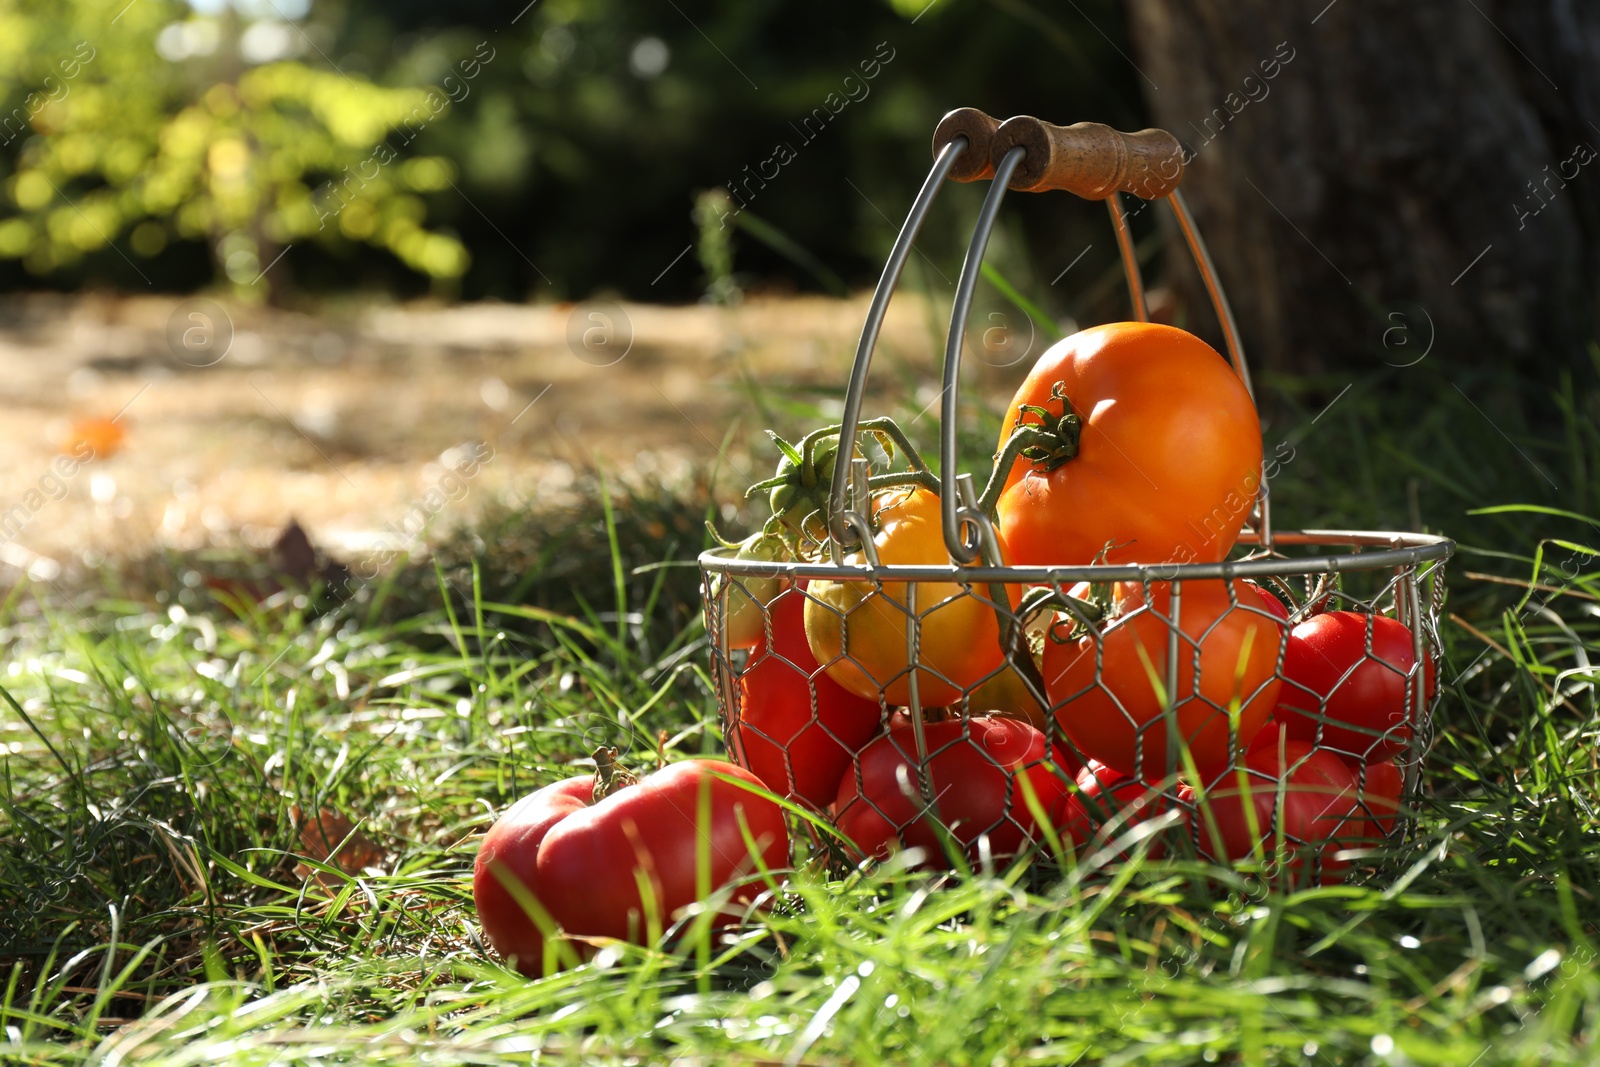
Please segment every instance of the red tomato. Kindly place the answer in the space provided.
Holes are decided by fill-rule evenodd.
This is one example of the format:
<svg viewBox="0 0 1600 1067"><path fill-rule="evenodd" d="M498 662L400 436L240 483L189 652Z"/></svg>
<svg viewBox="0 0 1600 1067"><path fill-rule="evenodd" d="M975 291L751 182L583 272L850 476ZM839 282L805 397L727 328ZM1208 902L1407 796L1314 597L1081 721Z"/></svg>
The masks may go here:
<svg viewBox="0 0 1600 1067"><path fill-rule="evenodd" d="M909 708L895 708L889 717L885 729L880 733L889 733L899 729L909 729L912 722ZM923 710L923 718L925 723L937 722L958 719L960 715L947 708L929 708Z"/></svg>
<svg viewBox="0 0 1600 1067"><path fill-rule="evenodd" d="M1288 728L1289 736L1374 763L1389 759L1406 749L1412 733L1408 709L1409 678L1416 663L1412 631L1393 618L1348 611L1334 611L1312 617L1291 630L1283 671L1284 680L1274 717ZM1435 670L1430 656L1425 668L1427 701L1435 692Z"/></svg>
<svg viewBox="0 0 1600 1067"><path fill-rule="evenodd" d="M1064 739L1056 739L1051 742L1050 748L1052 761L1061 772L1075 777L1081 773L1087 765L1086 761L1072 749L1069 743Z"/></svg>
<svg viewBox="0 0 1600 1067"><path fill-rule="evenodd" d="M1163 813L1168 803L1160 792L1135 778L1091 760L1076 776L1079 794L1065 796L1057 809L1054 825L1063 837L1069 836L1080 846L1092 841L1097 831L1115 820L1111 836L1120 836L1142 821ZM1150 848L1149 857L1158 858L1164 854L1164 844L1158 840Z"/></svg>
<svg viewBox="0 0 1600 1067"><path fill-rule="evenodd" d="M988 713L1024 721L1041 730L1045 728L1047 717L1045 711L1027 688L1022 676L1007 662L998 672L979 684L968 696L967 705L972 714Z"/></svg>
<svg viewBox="0 0 1600 1067"><path fill-rule="evenodd" d="M1333 857L1341 849L1355 842L1357 802L1355 776L1342 761L1305 743L1280 737L1278 744L1260 744L1248 753L1238 768L1221 773L1197 802L1193 791L1183 786L1179 798L1200 804L1193 818L1199 823L1202 848L1218 862L1239 862L1252 858L1262 859L1275 869L1281 839L1286 870L1300 874L1313 857L1319 860L1323 882L1334 881L1349 863Z"/></svg>
<svg viewBox="0 0 1600 1067"><path fill-rule="evenodd" d="M1020 565L1083 565L1092 563L1111 545L1104 561L1115 564L1213 561L1225 558L1252 509L1261 478L1262 446L1258 416L1245 387L1226 361L1203 341L1174 327L1148 323L1111 323L1076 333L1046 350L1016 394L1002 424L1001 449L1020 422L1054 430L1060 446L1015 461L997 505L1000 535L1013 563ZM1052 395L1059 385L1071 408ZM1024 407L1047 409L1048 420ZM1077 415L1077 427L1063 417Z"/></svg>
<svg viewBox="0 0 1600 1067"><path fill-rule="evenodd" d="M866 854L885 859L896 846L924 848L930 867L946 868L950 865L934 821L940 821L973 860L979 856L978 839L987 834L992 855L999 859L1017 855L1031 841L1043 840L1018 780L1025 778L1035 795L1041 812L1052 812L1067 786L1043 763L1051 754L1044 734L1024 722L997 716L927 723L923 727L933 805L922 797L916 766L916 744L911 726L895 729L869 744L859 756L857 772L844 775L835 804L836 826Z"/></svg>
<svg viewBox="0 0 1600 1067"><path fill-rule="evenodd" d="M515 804L488 830L474 864L474 899L486 938L506 961L531 977L544 972L545 928L576 938L604 937L643 942L656 926L667 928L682 909L721 887L735 885L758 869L740 829L746 827L766 866L780 869L789 863L789 840L782 810L771 798L746 790L730 778L760 787L754 775L731 764L713 760L690 760L671 765L595 801L593 776L574 777L541 789ZM719 921L732 921L759 892L759 886L739 884ZM702 862L710 879L704 893L697 891L697 871ZM699 815L708 810L709 825Z"/></svg>
<svg viewBox="0 0 1600 1067"><path fill-rule="evenodd" d="M820 668L810 650L804 627L805 594L793 589L781 594L768 608L772 644L762 638L740 678L738 722L729 730L728 743L731 759L754 773L772 791L823 810L835 798L841 778L854 753L879 731L880 705L847 691Z"/></svg>
<svg viewBox="0 0 1600 1067"><path fill-rule="evenodd" d="M1158 781L1167 774L1168 741L1165 715L1171 586L1153 582L1148 592L1139 583L1121 583L1115 589L1112 621L1099 632L1067 643L1046 640L1043 674L1062 729L1083 754L1127 775ZM1173 696L1180 735L1201 770L1228 763L1233 739L1242 750L1259 731L1278 698L1279 681L1275 674L1280 626L1262 611L1239 610L1224 581L1183 582L1179 604L1178 689ZM1239 605L1256 606L1260 600L1240 581L1231 590Z"/></svg>
<svg viewBox="0 0 1600 1067"><path fill-rule="evenodd" d="M1076 775L1084 766L1083 760L1058 738L1050 742L1051 759L1059 771L1069 775ZM946 707L923 709L924 722L959 721L963 716L960 710ZM897 708L889 715L886 728L880 733L888 733L900 728L909 728L911 724L909 709ZM998 717L1014 719L1025 722L1036 728L1040 728L1027 717L1004 710L986 709L968 717Z"/></svg>
<svg viewBox="0 0 1600 1067"><path fill-rule="evenodd" d="M1288 609L1280 598L1265 586L1252 580L1244 580L1243 584L1254 592L1262 600L1262 605L1267 611L1287 625L1289 615Z"/></svg>
<svg viewBox="0 0 1600 1067"><path fill-rule="evenodd" d="M1362 847L1380 847L1393 832L1398 821L1403 785L1402 774L1393 760L1367 764L1345 760L1346 764L1358 778L1360 804L1360 814L1365 816L1357 825L1353 843Z"/></svg>

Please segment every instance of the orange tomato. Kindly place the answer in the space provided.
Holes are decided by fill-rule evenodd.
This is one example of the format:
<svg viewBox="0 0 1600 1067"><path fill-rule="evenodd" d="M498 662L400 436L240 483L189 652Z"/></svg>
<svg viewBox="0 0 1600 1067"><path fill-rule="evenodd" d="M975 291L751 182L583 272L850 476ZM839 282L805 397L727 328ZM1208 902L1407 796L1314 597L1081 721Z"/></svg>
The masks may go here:
<svg viewBox="0 0 1600 1067"><path fill-rule="evenodd" d="M1043 674L1061 728L1082 753L1116 771L1155 782L1167 775L1169 745L1165 712L1172 596L1170 583L1121 583L1115 588L1112 620L1099 631L1064 643L1047 639ZM1230 587L1221 580L1183 582L1175 625L1179 633L1177 691L1171 695L1180 736L1201 772L1226 764L1234 752L1242 752L1262 728L1277 701L1281 683L1275 672L1282 630L1276 619L1255 608L1260 599L1242 580ZM1186 769L1180 755L1173 753L1177 771Z"/></svg>
<svg viewBox="0 0 1600 1067"><path fill-rule="evenodd" d="M1261 477L1262 449L1258 415L1242 382L1217 351L1187 332L1159 324L1126 322L1103 325L1076 333L1046 350L1016 394L1002 424L1001 450L1018 424L1058 427L1077 442L1048 457L1016 459L997 504L1000 537L1016 565L1086 565L1101 557L1112 564L1209 562L1225 558L1252 509ZM1062 417L1075 413L1079 423L1060 427ZM1048 409L1048 421L1024 406Z"/></svg>

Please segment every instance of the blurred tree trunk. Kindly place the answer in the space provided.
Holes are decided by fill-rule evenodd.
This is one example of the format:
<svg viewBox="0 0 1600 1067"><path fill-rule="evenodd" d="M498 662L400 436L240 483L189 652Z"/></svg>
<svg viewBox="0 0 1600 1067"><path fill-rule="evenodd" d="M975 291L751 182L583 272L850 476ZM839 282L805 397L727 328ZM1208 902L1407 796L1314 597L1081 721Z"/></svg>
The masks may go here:
<svg viewBox="0 0 1600 1067"><path fill-rule="evenodd" d="M1195 154L1184 185L1233 304L1254 363L1299 372L1414 361L1433 340L1433 359L1463 367L1510 360L1521 372L1542 378L1583 358L1584 345L1594 337L1600 227L1600 4L1578 0L1333 0L1286 4L1278 0L1128 0L1131 31L1155 122L1179 136ZM1192 268L1172 271L1180 298L1204 333L1212 324Z"/></svg>

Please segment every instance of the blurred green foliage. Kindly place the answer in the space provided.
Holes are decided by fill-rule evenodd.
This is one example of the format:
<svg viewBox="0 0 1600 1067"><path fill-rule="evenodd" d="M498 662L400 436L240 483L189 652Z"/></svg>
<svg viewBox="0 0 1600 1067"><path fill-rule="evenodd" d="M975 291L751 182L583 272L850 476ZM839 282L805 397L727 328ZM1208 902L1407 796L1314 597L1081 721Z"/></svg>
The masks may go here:
<svg viewBox="0 0 1600 1067"><path fill-rule="evenodd" d="M728 252L735 277L821 290L869 282L927 165L931 129L945 109L970 103L1002 116L1028 110L1059 119L1143 123L1139 80L1125 59L1123 14L1115 0L1086 0L1062 10L1021 0L878 0L787 5L768 0L686 0L676 5L634 5L615 0L468 1L450 6L403 0L0 0L0 285L185 289L218 281L246 296L359 289L516 299L610 292L659 300L698 297L711 283L682 252L697 243L696 196L723 189L740 209ZM959 203L936 215L923 246L935 257L954 258L973 206ZM1021 225L1026 251L1051 275L1065 263L1047 226Z"/></svg>
<svg viewBox="0 0 1600 1067"><path fill-rule="evenodd" d="M418 194L448 187L454 171L447 159L401 155L389 141L411 137L446 111L451 101L433 90L382 87L367 80L287 60L245 66L238 56L270 54L258 31L253 43L236 11L221 19L199 17L180 5L152 0L56 0L51 4L17 4L7 11L0 38L11 53L1 62L8 101L19 100L0 122L15 148L5 188L17 212L0 223L0 256L22 260L28 271L41 276L72 269L110 244L141 277L150 273L128 257L155 258L173 241L204 242L220 275L244 298L267 294L265 271L281 250L307 240L333 247L357 241L385 249L415 271L436 279L458 278L467 268L468 252L458 239L423 228L425 207ZM205 55L211 63L193 70L162 56Z"/></svg>

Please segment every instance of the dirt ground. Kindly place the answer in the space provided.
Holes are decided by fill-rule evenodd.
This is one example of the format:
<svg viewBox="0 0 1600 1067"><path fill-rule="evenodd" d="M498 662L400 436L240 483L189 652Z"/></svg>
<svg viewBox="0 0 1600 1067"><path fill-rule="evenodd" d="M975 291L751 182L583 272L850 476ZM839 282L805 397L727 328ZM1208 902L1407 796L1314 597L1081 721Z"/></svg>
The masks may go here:
<svg viewBox="0 0 1600 1067"><path fill-rule="evenodd" d="M490 499L557 501L578 467L599 458L613 470L671 479L720 462L730 491L771 471L748 383L757 381L773 403L804 395L836 411L868 299L753 298L735 308L591 305L352 306L313 315L210 303L202 298L33 295L0 300L0 575L14 567L48 579L64 565L165 548L268 544L292 515L335 555L389 547L425 520L431 533L470 520ZM920 406L936 395L940 318L912 293L894 303L884 332L874 389L897 390ZM101 455L81 464L62 455L98 438ZM993 368L976 368L979 390Z"/></svg>

